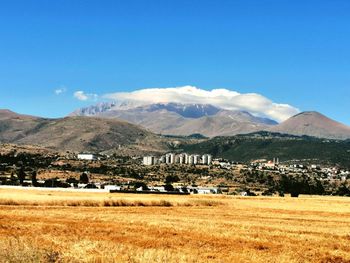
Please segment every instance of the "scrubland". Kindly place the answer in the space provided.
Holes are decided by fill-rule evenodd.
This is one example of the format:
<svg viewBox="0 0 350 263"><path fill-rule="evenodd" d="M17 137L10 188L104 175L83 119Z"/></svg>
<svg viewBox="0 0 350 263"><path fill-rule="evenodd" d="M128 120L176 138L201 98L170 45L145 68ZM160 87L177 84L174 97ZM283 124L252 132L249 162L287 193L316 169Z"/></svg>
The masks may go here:
<svg viewBox="0 0 350 263"><path fill-rule="evenodd" d="M119 194L0 189L0 262L340 262L350 262L350 199L337 197L314 197L302 196L298 198L262 197L203 196L196 195L182 196Z"/></svg>

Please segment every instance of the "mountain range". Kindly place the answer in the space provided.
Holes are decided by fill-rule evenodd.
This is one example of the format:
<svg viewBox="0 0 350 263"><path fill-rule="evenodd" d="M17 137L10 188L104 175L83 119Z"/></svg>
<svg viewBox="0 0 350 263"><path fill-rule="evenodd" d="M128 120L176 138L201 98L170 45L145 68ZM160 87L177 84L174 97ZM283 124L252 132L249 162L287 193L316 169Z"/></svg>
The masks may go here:
<svg viewBox="0 0 350 263"><path fill-rule="evenodd" d="M37 145L61 151L83 151L111 153L116 152L122 155L140 155L144 153L162 153L169 151L185 149L192 144L217 141L203 138L200 134L210 137L218 136L219 141L240 134L249 134L263 131L268 132L270 137L276 134L286 134L300 136L308 136L328 139L343 140L350 139L350 127L330 119L317 112L305 112L298 114L279 124L272 120L255 116L245 111L234 111L226 110L207 104L182 104L176 103L141 105L109 103L111 104L101 104L75 111L72 115L64 118L51 119L19 114L8 110L0 110L0 143L7 143Z"/></svg>
<svg viewBox="0 0 350 263"><path fill-rule="evenodd" d="M235 111L222 109L209 104L191 104L169 103L161 103L145 105L141 105L110 103L100 103L100 104L77 110L69 116L91 116L109 118L115 118L122 119L146 128L155 133L171 135L189 135L198 133L208 137L222 136L226 136L244 133L248 133L268 129L272 126L278 123L268 118L257 117L245 111Z"/></svg>
<svg viewBox="0 0 350 263"><path fill-rule="evenodd" d="M142 126L154 133L172 135L182 135L201 134L208 137L223 136L231 136L239 134L247 134L259 131L265 131L296 135L306 135L320 138L337 139L343 140L350 138L350 127L335 121L317 112L310 111L300 113L280 123L270 119L255 116L245 111L235 111L222 109L209 104L192 104L170 103L162 103L143 105L125 102L121 103L112 102L114 103L101 103L93 106L80 109L72 113L71 116L89 116L107 118L114 118L121 119Z"/></svg>

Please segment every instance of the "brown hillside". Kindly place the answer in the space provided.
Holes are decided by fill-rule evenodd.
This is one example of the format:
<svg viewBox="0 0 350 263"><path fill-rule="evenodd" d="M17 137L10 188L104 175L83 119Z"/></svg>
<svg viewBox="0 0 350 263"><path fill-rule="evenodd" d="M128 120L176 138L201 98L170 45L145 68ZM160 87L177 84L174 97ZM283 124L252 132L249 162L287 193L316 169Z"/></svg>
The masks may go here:
<svg viewBox="0 0 350 263"><path fill-rule="evenodd" d="M305 135L317 137L321 138L338 139L346 139L350 138L350 127L335 121L317 112L304 112L294 116L290 118L284 122L276 126L270 128L269 131L277 132L295 135Z"/></svg>
<svg viewBox="0 0 350 263"><path fill-rule="evenodd" d="M98 152L105 151L119 151L126 155L131 151L138 153L145 151L157 152L166 150L166 145L159 137L148 131L136 125L127 122L114 119L91 118L85 117L69 117L58 119L47 119L36 117L17 114L6 110L0 110L0 142L33 145L38 145L57 150L88 151Z"/></svg>

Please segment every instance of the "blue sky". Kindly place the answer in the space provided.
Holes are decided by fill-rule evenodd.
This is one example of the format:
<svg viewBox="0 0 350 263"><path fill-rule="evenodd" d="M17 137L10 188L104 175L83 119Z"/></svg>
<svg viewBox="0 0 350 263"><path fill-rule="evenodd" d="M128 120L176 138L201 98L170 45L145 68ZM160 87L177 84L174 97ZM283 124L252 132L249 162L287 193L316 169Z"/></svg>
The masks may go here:
<svg viewBox="0 0 350 263"><path fill-rule="evenodd" d="M154 1L150 0L136 1L98 1L58 0L54 1L28 0L2 0L0 4L0 85L1 91L0 108L8 108L17 112L50 117L64 116L78 107L94 104L93 100L80 101L72 96L75 91L101 95L108 93L125 92L148 88L176 87L191 85L207 90L223 88L243 93L258 93L277 103L289 104L301 110L317 110L337 120L350 125L349 107L350 87L350 0L296 0L188 1ZM58 95L54 91L61 88L66 91Z"/></svg>

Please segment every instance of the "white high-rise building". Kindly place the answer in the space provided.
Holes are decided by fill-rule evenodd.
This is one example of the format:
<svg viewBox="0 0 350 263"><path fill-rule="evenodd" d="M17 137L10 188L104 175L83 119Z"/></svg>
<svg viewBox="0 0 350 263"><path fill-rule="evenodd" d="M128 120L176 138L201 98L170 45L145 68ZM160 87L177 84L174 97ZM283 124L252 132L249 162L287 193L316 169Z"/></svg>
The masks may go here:
<svg viewBox="0 0 350 263"><path fill-rule="evenodd" d="M193 164L199 164L200 162L200 160L201 156L199 155L194 155Z"/></svg>
<svg viewBox="0 0 350 263"><path fill-rule="evenodd" d="M176 154L172 153L170 155L170 163L173 164L175 163L175 155Z"/></svg>
<svg viewBox="0 0 350 263"><path fill-rule="evenodd" d="M207 157L208 155L208 159L207 164L210 165L211 164L213 159L212 156L213 155L208 154Z"/></svg>
<svg viewBox="0 0 350 263"><path fill-rule="evenodd" d="M189 162L189 155L186 153L183 154L184 158L184 164L188 164Z"/></svg>
<svg viewBox="0 0 350 263"><path fill-rule="evenodd" d="M201 156L202 155L192 154L190 155L186 153L177 154L173 153L168 153L158 158L156 158L152 156L145 156L143 159L143 164L146 165L153 165L158 163L175 164L175 163L180 164L191 164L189 165L196 164L194 165L199 164L210 165L212 162L212 156L209 154L205 154Z"/></svg>
<svg viewBox="0 0 350 263"><path fill-rule="evenodd" d="M184 156L185 155L181 154L179 155L178 156L178 163L183 164L184 164Z"/></svg>
<svg viewBox="0 0 350 263"><path fill-rule="evenodd" d="M190 164L190 165L194 164L194 155L189 155L188 160L188 164Z"/></svg>
<svg viewBox="0 0 350 263"><path fill-rule="evenodd" d="M202 157L202 164L206 165L208 162L208 155L204 154Z"/></svg>
<svg viewBox="0 0 350 263"><path fill-rule="evenodd" d="M166 163L166 155L165 157L164 155L160 157L159 160L160 163Z"/></svg>
<svg viewBox="0 0 350 263"><path fill-rule="evenodd" d="M166 164L170 164L170 154L166 154L165 157L165 162Z"/></svg>
<svg viewBox="0 0 350 263"><path fill-rule="evenodd" d="M212 156L209 154L204 154L202 157L202 164L206 165L210 165L212 161Z"/></svg>
<svg viewBox="0 0 350 263"><path fill-rule="evenodd" d="M166 163L169 164L174 164L175 162L175 154L173 153L169 153L165 155Z"/></svg>

